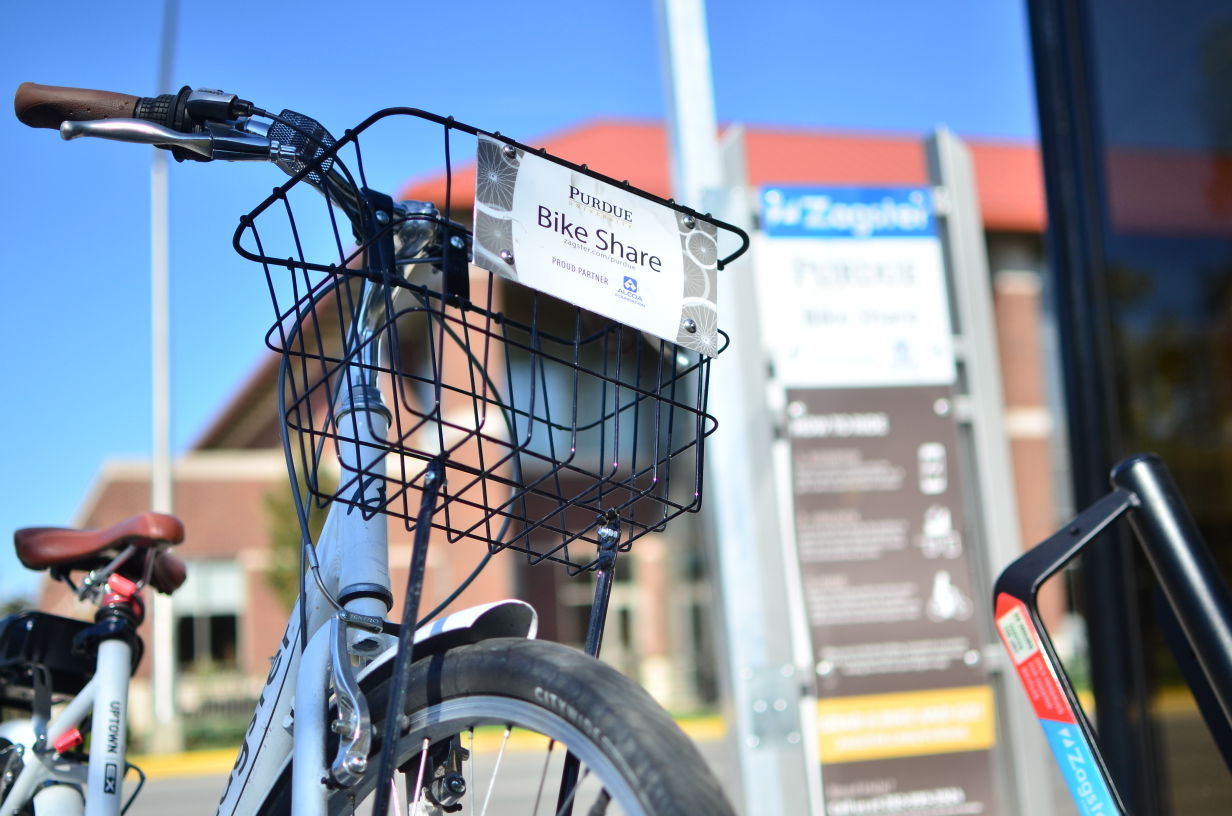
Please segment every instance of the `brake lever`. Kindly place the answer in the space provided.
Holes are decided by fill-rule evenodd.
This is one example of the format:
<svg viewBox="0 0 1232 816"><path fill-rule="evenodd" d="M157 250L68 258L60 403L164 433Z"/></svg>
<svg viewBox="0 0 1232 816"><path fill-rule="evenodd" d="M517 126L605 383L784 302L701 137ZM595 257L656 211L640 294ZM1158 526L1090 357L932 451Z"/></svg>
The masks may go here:
<svg viewBox="0 0 1232 816"><path fill-rule="evenodd" d="M65 120L58 129L63 140L71 140L83 137L92 137L125 142L150 144L162 147L177 146L207 158L212 156L211 138L208 134L196 133L181 133L164 126L142 120L117 118L101 120L79 121Z"/></svg>
<svg viewBox="0 0 1232 816"><path fill-rule="evenodd" d="M239 130L229 122L206 122L204 132L182 133L162 125L138 119L116 119L62 122L59 131L62 139L71 140L83 137L91 137L133 143L149 144L163 148L177 147L191 152L208 160L217 159L232 161L251 160L269 160L275 157L271 140L267 137Z"/></svg>

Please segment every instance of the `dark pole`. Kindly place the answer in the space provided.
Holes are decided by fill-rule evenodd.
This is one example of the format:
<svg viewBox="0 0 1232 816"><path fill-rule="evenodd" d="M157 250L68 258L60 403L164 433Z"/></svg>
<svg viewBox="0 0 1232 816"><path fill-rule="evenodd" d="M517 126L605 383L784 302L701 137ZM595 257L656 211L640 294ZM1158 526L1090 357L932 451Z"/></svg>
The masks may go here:
<svg viewBox="0 0 1232 816"><path fill-rule="evenodd" d="M1123 453L1106 282L1103 147L1098 118L1097 79L1093 76L1089 4L1080 0L1028 0L1028 8L1048 212L1048 233L1052 294L1060 339L1074 498L1078 507L1090 505L1106 492L1107 468ZM1147 688L1133 553L1129 546L1092 547L1082 556L1080 584L1084 598L1099 742L1113 776L1120 781L1129 812L1142 813L1159 811L1156 764L1147 708Z"/></svg>

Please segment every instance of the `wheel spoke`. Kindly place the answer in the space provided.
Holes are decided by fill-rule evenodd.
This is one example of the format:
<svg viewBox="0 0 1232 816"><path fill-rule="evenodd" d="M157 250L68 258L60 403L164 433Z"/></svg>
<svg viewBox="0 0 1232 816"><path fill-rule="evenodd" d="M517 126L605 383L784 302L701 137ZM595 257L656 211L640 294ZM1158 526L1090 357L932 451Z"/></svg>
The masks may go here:
<svg viewBox="0 0 1232 816"><path fill-rule="evenodd" d="M468 792L476 790L472 787L473 779L473 775L471 771L475 764L474 741L474 729L473 726L467 729L467 749L470 762L464 764L463 772ZM469 810L474 815L474 804L475 798L473 795L467 798L470 803Z"/></svg>
<svg viewBox="0 0 1232 816"><path fill-rule="evenodd" d="M390 791L390 804L392 807L394 812L394 816L401 816L401 808L398 803L399 799L395 777L391 777L389 781ZM408 805L408 816L410 809Z"/></svg>
<svg viewBox="0 0 1232 816"><path fill-rule="evenodd" d="M480 816L486 816L491 799L492 794L494 790L497 776L503 756L511 734L511 726L506 726L498 752L493 765L492 774L486 794L483 809Z"/></svg>
<svg viewBox="0 0 1232 816"><path fill-rule="evenodd" d="M549 741L545 757L543 769L541 773L533 809L532 816L536 816L539 811L539 807L542 797L554 748L556 743L555 738Z"/></svg>
<svg viewBox="0 0 1232 816"><path fill-rule="evenodd" d="M422 742L420 754L420 761L415 783L414 792L414 796L408 807L408 816L417 811L422 811L422 798L426 765L430 746L430 740L426 737Z"/></svg>

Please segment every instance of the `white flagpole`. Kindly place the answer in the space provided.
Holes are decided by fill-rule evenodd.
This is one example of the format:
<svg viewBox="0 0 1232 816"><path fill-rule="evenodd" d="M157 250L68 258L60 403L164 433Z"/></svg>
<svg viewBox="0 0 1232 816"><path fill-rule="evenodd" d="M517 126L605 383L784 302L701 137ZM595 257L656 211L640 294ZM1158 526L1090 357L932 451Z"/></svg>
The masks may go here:
<svg viewBox="0 0 1232 816"><path fill-rule="evenodd" d="M153 148L151 172L151 328L152 350L152 426L151 509L168 514L173 511L170 391L169 205L167 151ZM176 705L175 613L171 597L155 592L153 596L152 690L155 726L151 745L156 752L168 753L182 750L182 728ZM171 80L178 12L178 0L165 0L157 92L172 92Z"/></svg>

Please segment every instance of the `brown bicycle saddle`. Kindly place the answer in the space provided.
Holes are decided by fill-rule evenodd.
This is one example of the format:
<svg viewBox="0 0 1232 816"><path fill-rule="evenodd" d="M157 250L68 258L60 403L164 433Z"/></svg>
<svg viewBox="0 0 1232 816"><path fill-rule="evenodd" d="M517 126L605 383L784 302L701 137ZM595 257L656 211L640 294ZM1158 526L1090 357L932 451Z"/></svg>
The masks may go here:
<svg viewBox="0 0 1232 816"><path fill-rule="evenodd" d="M42 527L25 528L15 532L14 541L18 558L25 567L36 570L53 569L65 571L94 569L104 565L129 545L144 549L121 566L117 572L137 580L143 576L148 557L155 557L149 585L167 595L182 585L186 577L186 566L182 560L168 552L148 549L153 547L182 543L185 533L183 522L174 516L151 512L143 512L108 527L90 530L72 528Z"/></svg>

